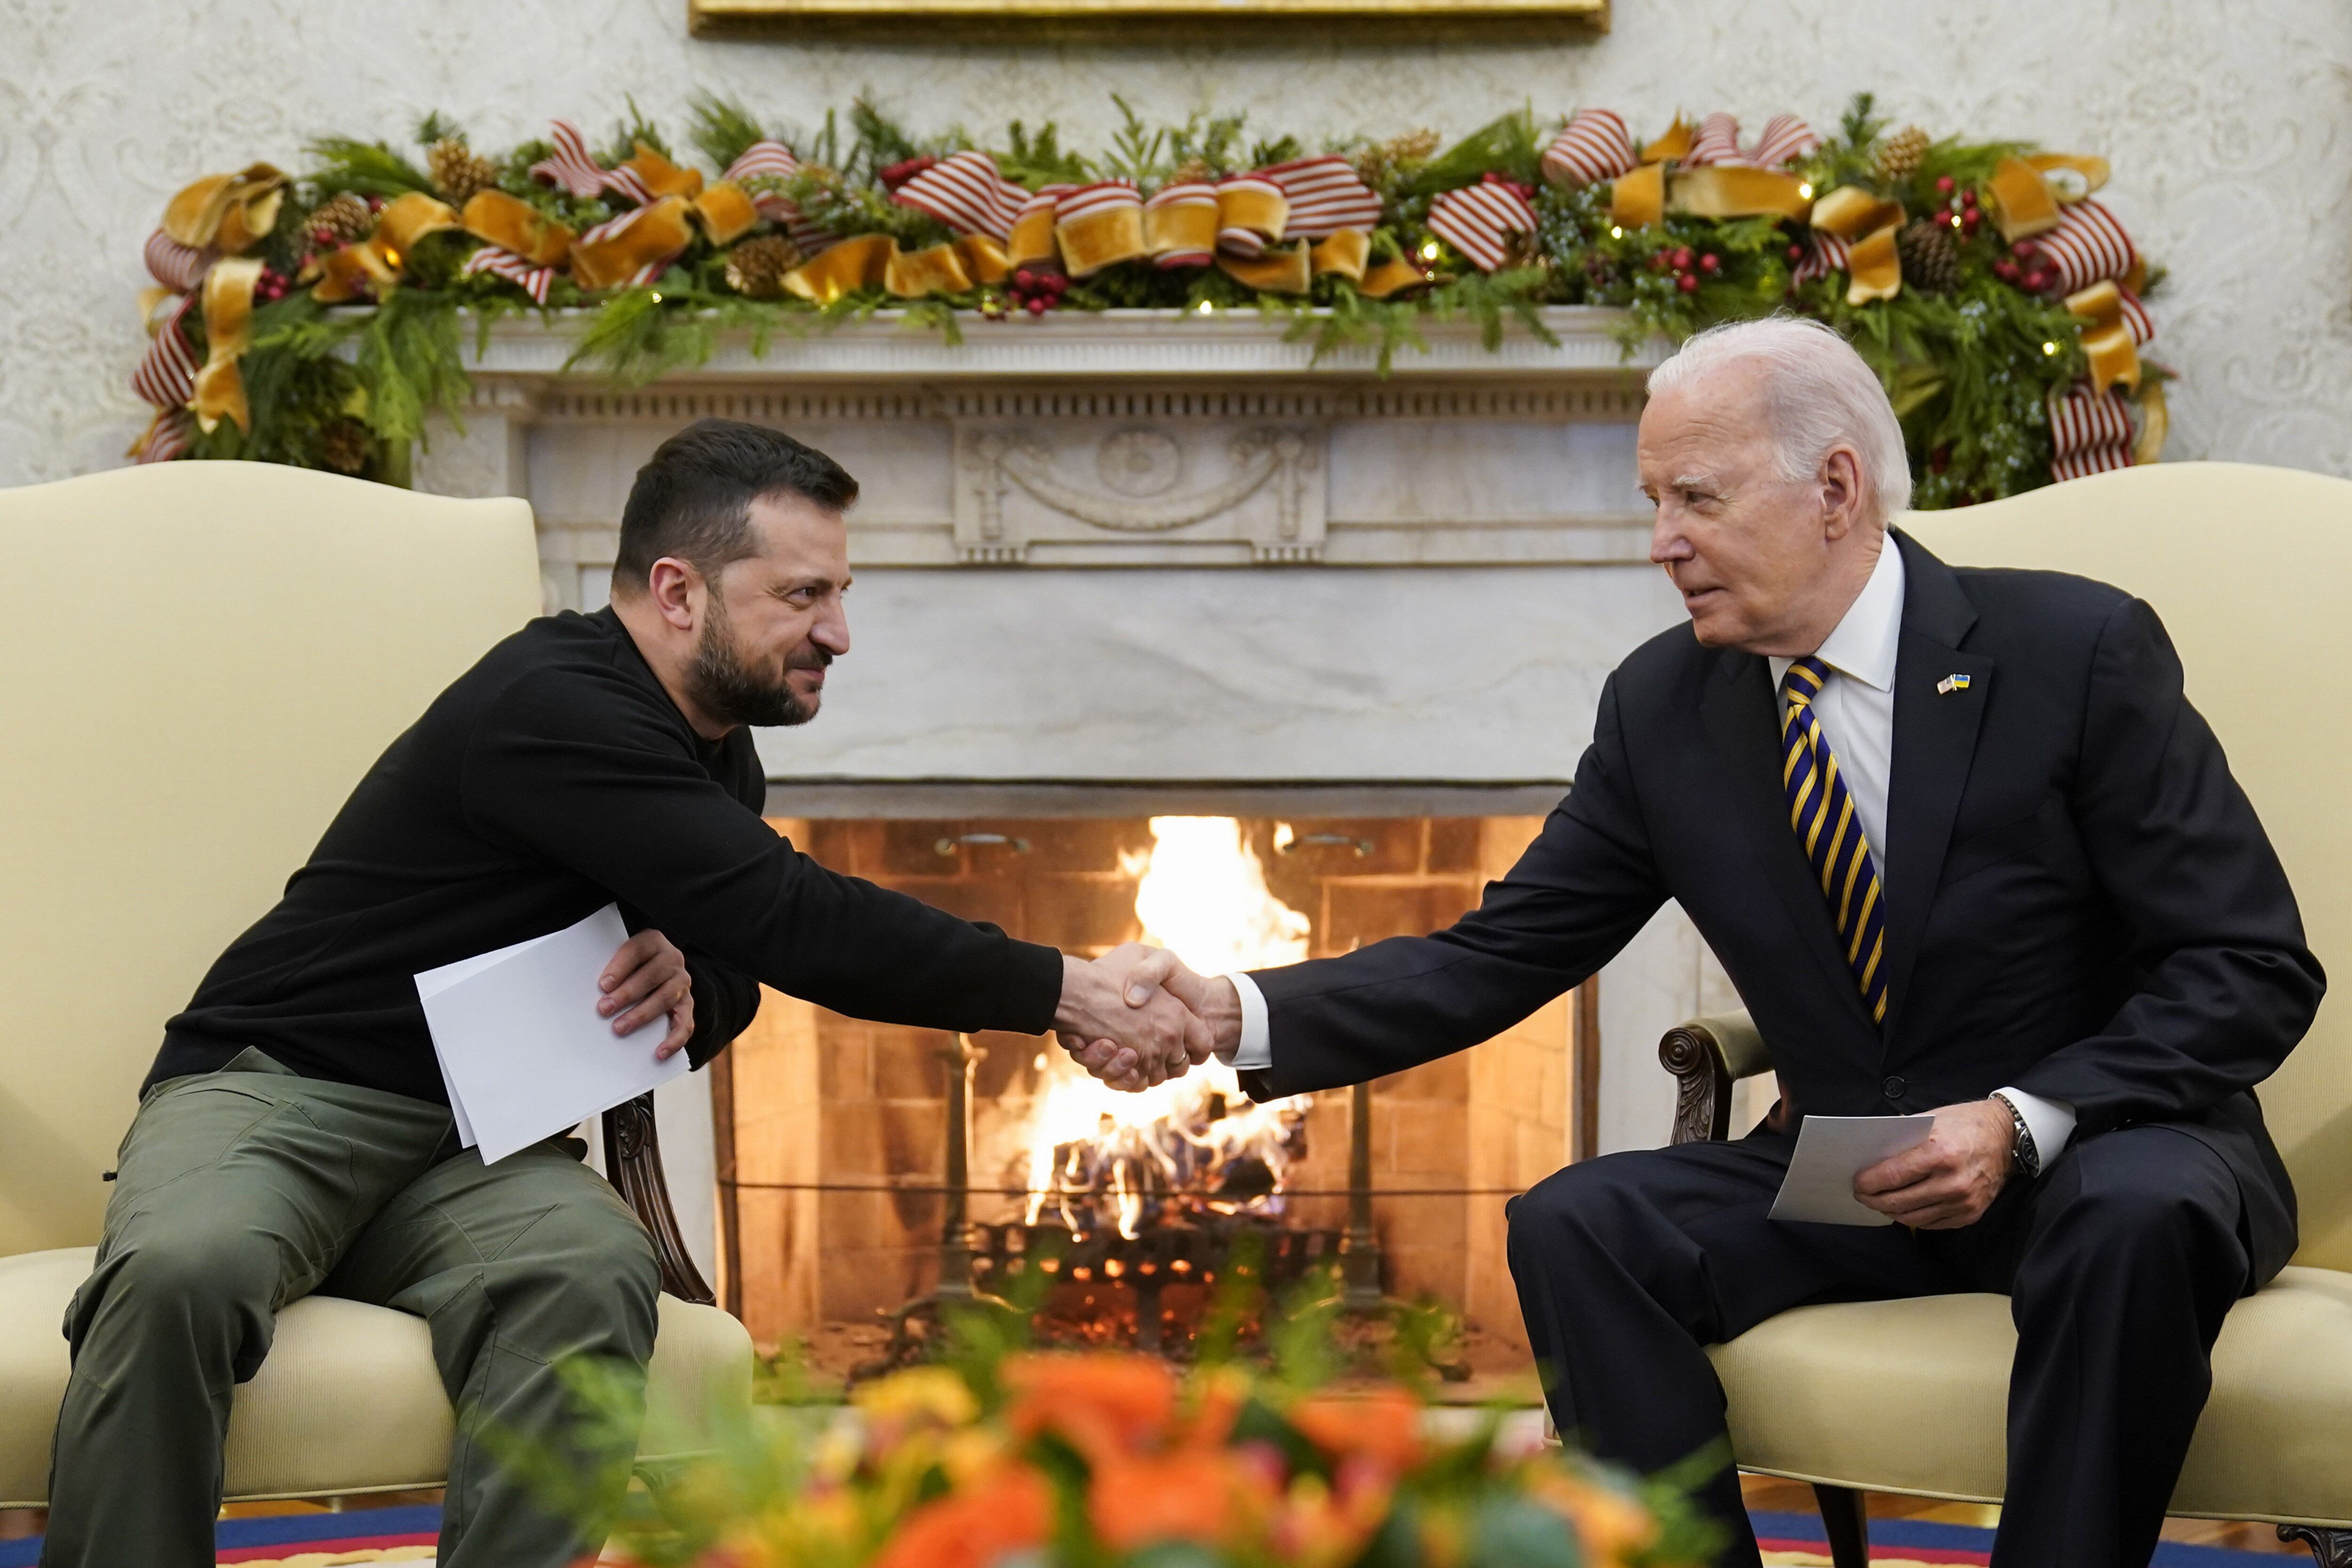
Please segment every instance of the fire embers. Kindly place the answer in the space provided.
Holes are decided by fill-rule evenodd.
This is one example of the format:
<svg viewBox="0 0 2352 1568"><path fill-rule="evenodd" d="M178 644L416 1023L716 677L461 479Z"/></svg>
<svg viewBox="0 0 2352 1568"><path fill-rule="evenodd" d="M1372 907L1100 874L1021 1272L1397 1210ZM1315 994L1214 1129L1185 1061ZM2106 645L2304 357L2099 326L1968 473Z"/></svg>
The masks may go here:
<svg viewBox="0 0 2352 1568"><path fill-rule="evenodd" d="M1204 1215L1278 1216L1283 1211L1281 1190L1288 1166L1306 1155L1306 1103L1302 1098L1257 1106L1232 1095L1232 1086L1213 1087L1205 1071L1197 1088L1174 1097L1164 1116L1147 1123L1122 1122L1105 1112L1093 1136L1054 1144L1047 1165L1032 1163L1027 1223L1055 1215L1076 1235L1108 1230L1132 1240L1148 1226Z"/></svg>

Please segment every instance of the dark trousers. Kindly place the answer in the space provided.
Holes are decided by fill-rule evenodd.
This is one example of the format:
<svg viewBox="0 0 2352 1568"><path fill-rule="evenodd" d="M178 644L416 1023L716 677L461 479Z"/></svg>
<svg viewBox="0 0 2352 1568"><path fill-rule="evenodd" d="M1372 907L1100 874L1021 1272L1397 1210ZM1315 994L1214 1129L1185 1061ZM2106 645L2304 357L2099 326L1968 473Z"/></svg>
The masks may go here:
<svg viewBox="0 0 2352 1568"><path fill-rule="evenodd" d="M126 1138L94 1270L68 1310L73 1367L55 1436L45 1568L210 1568L234 1385L251 1379L270 1350L277 1310L312 1291L393 1307L425 1319L439 1374L457 1414L437 1560L444 1568L561 1568L598 1551L575 1520L551 1513L520 1475L498 1464L486 1428L543 1446L545 1458L607 1484L625 1479L635 1434L576 1426L562 1364L574 1355L646 1365L654 1348L657 1269L649 1237L610 1186L551 1140L488 1166L457 1142L447 1109L387 1092L297 1078L258 1051L247 1050L224 1071L173 1079L149 1092Z"/></svg>
<svg viewBox="0 0 2352 1568"><path fill-rule="evenodd" d="M1978 1224L1950 1232L1790 1224L1766 1218L1795 1142L1762 1129L1743 1140L1616 1154L1561 1170L1510 1205L1509 1260L1556 1423L1601 1456L1650 1473L1688 1458L1725 1437L1725 1394L1701 1346L1727 1341L1781 1310L1808 1302L1979 1291L2008 1293L2019 1337L2008 1402L2008 1489L1992 1557L1996 1568L2145 1568L2210 1383L2209 1352L2231 1303L2252 1287L2235 1178L2205 1143L2170 1128L2147 1124L2074 1141L2034 1184L2015 1177ZM1720 1472L1699 1499L1733 1533L1721 1563L1759 1563L1734 1472Z"/></svg>

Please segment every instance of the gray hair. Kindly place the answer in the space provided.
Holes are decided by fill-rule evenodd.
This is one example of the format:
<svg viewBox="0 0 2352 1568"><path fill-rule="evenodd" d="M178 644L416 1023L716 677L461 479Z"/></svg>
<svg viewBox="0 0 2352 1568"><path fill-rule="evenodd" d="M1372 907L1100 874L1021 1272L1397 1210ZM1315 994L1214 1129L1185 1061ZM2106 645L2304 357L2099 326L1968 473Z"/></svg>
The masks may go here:
<svg viewBox="0 0 2352 1568"><path fill-rule="evenodd" d="M1843 337L1822 322L1786 314L1722 324L1695 334L1649 374L1646 385L1652 396L1686 387L1711 371L1735 363L1754 362L1765 372L1764 384L1778 440L1778 468L1791 481L1811 480L1832 448L1843 443L1853 447L1882 523L1908 508L1913 489L1906 445L1898 419L1877 376Z"/></svg>

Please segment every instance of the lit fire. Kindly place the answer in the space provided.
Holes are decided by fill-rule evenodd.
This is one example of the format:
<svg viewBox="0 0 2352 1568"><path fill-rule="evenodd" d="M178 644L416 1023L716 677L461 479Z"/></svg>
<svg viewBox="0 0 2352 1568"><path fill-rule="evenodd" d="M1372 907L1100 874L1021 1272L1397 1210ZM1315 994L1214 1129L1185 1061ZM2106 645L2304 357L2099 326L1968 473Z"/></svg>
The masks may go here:
<svg viewBox="0 0 2352 1568"><path fill-rule="evenodd" d="M1298 1096L1258 1105L1247 1100L1233 1070L1214 1059L1178 1079L1134 1095L1108 1089L1059 1053L1051 1053L1028 1147L1026 1222L1034 1225L1050 1204L1073 1230L1085 1231L1104 1209L1129 1239L1172 1197L1215 1213L1279 1214L1286 1169L1299 1152L1299 1130L1310 1097ZM1211 974L1296 963L1307 956L1309 919L1273 897L1260 863L1233 817L1161 816L1150 820L1154 848L1121 868L1141 873L1135 904L1147 941L1169 948L1198 973Z"/></svg>

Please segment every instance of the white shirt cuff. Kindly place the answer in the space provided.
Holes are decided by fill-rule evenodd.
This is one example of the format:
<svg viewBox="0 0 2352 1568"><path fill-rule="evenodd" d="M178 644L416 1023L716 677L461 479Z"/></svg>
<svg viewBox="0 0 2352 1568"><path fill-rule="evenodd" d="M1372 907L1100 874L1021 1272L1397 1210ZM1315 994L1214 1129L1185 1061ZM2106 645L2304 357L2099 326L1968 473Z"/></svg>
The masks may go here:
<svg viewBox="0 0 2352 1568"><path fill-rule="evenodd" d="M1230 1054L1219 1052L1220 1059L1237 1071L1269 1069L1273 1066L1268 1010L1264 995L1247 973L1234 972L1223 976L1233 984L1238 997L1242 1019L1239 1043Z"/></svg>
<svg viewBox="0 0 2352 1568"><path fill-rule="evenodd" d="M2077 1119L2073 1105L2005 1086L1995 1093L2011 1103L2025 1122L2032 1136L2042 1170L2047 1171L2071 1139Z"/></svg>

